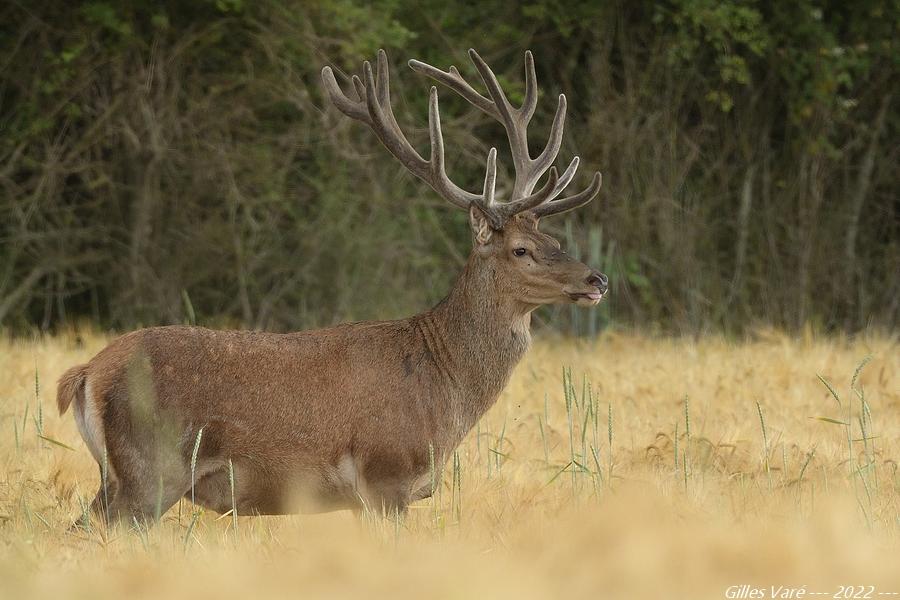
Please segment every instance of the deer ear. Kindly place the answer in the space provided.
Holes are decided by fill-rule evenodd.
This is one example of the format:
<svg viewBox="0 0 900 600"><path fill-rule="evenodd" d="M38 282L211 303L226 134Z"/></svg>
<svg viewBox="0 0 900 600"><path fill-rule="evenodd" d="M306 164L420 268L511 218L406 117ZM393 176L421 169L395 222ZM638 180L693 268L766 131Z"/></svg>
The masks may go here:
<svg viewBox="0 0 900 600"><path fill-rule="evenodd" d="M476 245L486 245L490 240L493 232L488 219L482 210L473 203L470 205L469 214L470 225L472 229Z"/></svg>

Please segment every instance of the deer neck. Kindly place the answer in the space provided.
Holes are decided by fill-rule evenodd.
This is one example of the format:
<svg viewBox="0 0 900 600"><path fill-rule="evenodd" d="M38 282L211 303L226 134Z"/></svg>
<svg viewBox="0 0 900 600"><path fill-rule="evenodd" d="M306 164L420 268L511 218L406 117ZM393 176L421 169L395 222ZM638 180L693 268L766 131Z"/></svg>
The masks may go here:
<svg viewBox="0 0 900 600"><path fill-rule="evenodd" d="M438 368L462 393L453 415L467 430L492 405L508 381L512 371L530 345L530 315L533 307L514 302L501 293L495 267L490 260L473 253L447 297L432 310L422 315L419 320L427 346Z"/></svg>

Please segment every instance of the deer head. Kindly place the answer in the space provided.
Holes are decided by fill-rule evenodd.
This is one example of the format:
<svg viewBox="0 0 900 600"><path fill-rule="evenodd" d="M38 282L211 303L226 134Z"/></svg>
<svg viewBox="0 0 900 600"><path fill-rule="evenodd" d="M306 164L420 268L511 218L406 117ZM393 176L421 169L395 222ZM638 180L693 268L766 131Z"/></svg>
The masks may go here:
<svg viewBox="0 0 900 600"><path fill-rule="evenodd" d="M436 87L431 86L429 102L430 157L427 161L415 150L399 127L391 107L387 58L384 50L379 50L375 71L367 60L364 64L363 79L354 75L351 79L356 99L344 95L330 67L323 68L322 75L326 89L333 102L342 113L369 126L384 145L409 171L427 183L450 203L468 212L474 240L473 259L493 273L498 292L525 306L570 302L587 305L597 304L607 290L607 277L568 256L553 237L538 231L539 220L543 217L561 213L583 206L596 196L601 186L601 174L597 172L586 189L573 195L558 199L573 178L580 162L576 156L560 176L553 165L561 146L566 108L565 96L560 94L548 141L542 152L533 159L528 149L527 128L537 105L537 85L533 58L530 51L525 53L525 98L520 108L512 106L491 69L473 49L468 53L489 95L484 96L467 83L453 65L447 72L416 60L409 61L410 68L450 88L472 104L501 123L507 132L515 173L515 182L508 201L500 202L496 196L496 148L491 148L487 157L483 190L478 194L464 190L451 181L445 170L445 158ZM547 180L539 190L534 189L546 172Z"/></svg>

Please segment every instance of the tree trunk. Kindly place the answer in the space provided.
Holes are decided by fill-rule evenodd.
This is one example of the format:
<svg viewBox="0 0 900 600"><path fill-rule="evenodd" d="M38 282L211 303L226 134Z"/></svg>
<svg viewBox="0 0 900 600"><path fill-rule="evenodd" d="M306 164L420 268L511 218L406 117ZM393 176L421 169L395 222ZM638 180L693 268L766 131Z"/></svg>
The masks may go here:
<svg viewBox="0 0 900 600"><path fill-rule="evenodd" d="M861 324L864 319L862 297L864 293L865 278L860 276L860 269L857 263L856 247L862 210L869 190L875 163L879 139L884 129L886 117L891 100L891 94L884 97L874 122L871 138L862 160L857 179L855 194L853 195L849 220L845 240L845 279L843 288L846 292L847 312L845 318L845 327L852 327L854 323Z"/></svg>

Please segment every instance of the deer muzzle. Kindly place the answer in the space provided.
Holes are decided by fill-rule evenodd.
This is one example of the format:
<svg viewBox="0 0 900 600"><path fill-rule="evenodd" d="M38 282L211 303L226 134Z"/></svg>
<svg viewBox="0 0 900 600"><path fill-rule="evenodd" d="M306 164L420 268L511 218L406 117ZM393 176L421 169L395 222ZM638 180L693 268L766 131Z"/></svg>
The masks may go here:
<svg viewBox="0 0 900 600"><path fill-rule="evenodd" d="M606 275L596 270L591 270L578 290L567 290L566 292L571 300L577 304L585 306L592 306L599 303L608 290L608 279Z"/></svg>

